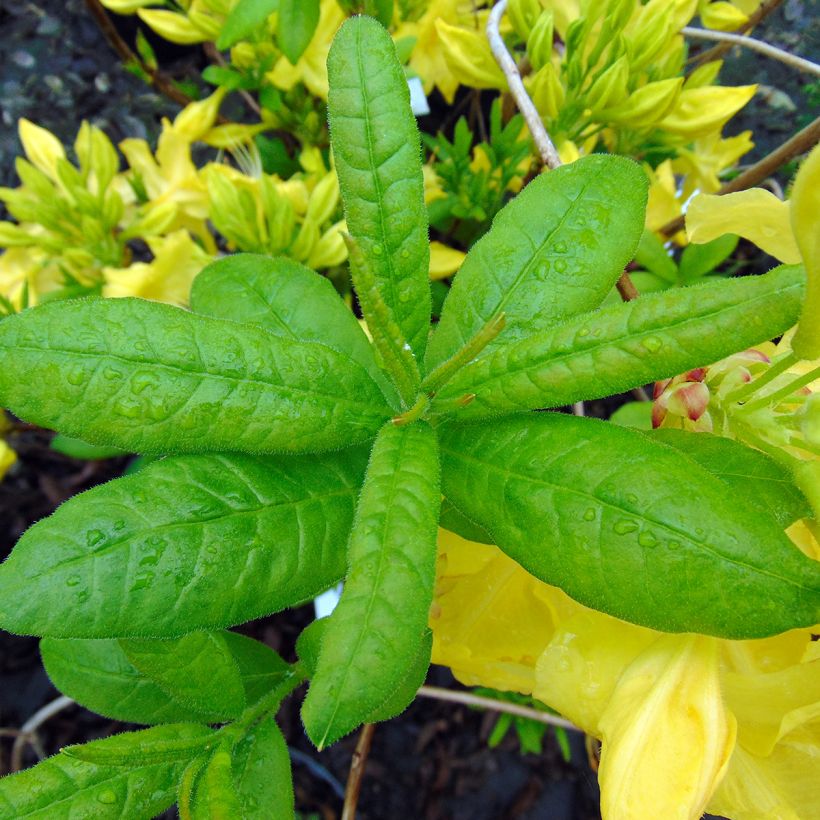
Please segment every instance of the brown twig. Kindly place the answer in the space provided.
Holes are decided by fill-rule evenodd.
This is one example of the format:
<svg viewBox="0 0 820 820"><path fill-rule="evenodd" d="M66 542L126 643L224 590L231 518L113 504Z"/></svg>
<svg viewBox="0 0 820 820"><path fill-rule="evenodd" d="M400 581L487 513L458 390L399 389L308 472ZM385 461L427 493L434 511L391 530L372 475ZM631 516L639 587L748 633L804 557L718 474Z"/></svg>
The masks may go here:
<svg viewBox="0 0 820 820"><path fill-rule="evenodd" d="M136 64L147 76L151 85L160 93L183 107L193 101L171 82L167 76L146 64L138 54L134 52L120 35L99 0L84 0L88 9L108 43L125 64Z"/></svg>
<svg viewBox="0 0 820 820"><path fill-rule="evenodd" d="M500 32L500 21L508 5L508 0L498 0L489 15L486 28L486 34L494 57L505 76L513 99L524 117L542 161L548 168L553 169L561 166L562 162L539 113L523 84L518 66L506 47ZM638 298L639 294L627 272L623 271L616 285L619 293L625 302Z"/></svg>
<svg viewBox="0 0 820 820"><path fill-rule="evenodd" d="M745 33L751 30L782 4L785 0L769 0L760 5L749 17L747 21L737 31L737 33ZM733 44L727 42L723 42L689 59L693 64L693 68L699 65L719 59L731 49Z"/></svg>
<svg viewBox="0 0 820 820"><path fill-rule="evenodd" d="M747 189L756 185L770 176L783 165L798 156L810 150L820 139L820 116L811 123L765 157L719 189L717 194L721 195ZM685 227L685 217L682 215L661 227L660 232L667 236L672 236Z"/></svg>
<svg viewBox="0 0 820 820"><path fill-rule="evenodd" d="M10 767L12 772L21 771L23 751L27 744L33 747L41 759L46 756L37 735L37 729L54 715L76 702L66 696L60 696L47 704L34 713L21 727L12 748Z"/></svg>
<svg viewBox="0 0 820 820"><path fill-rule="evenodd" d="M545 724L575 731L582 731L579 727L564 718L526 706L493 699L477 695L470 692L452 690L440 687L423 685L417 692L418 696L457 703L510 714Z"/></svg>
<svg viewBox="0 0 820 820"><path fill-rule="evenodd" d="M341 820L354 820L361 787L361 783L375 728L375 724L363 724L357 744L352 757L350 770L347 782Z"/></svg>

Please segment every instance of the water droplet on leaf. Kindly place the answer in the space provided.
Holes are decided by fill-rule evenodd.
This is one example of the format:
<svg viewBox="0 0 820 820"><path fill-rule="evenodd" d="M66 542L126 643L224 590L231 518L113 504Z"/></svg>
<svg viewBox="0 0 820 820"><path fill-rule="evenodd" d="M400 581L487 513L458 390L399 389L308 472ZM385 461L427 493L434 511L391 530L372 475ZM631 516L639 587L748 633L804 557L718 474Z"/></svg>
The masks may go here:
<svg viewBox="0 0 820 820"><path fill-rule="evenodd" d="M615 524L613 528L616 534L623 535L633 532L638 529L637 523L627 519L623 519Z"/></svg>
<svg viewBox="0 0 820 820"><path fill-rule="evenodd" d="M657 337L651 336L644 339L641 343L644 348L651 353L654 353L660 350L663 345L662 340Z"/></svg>

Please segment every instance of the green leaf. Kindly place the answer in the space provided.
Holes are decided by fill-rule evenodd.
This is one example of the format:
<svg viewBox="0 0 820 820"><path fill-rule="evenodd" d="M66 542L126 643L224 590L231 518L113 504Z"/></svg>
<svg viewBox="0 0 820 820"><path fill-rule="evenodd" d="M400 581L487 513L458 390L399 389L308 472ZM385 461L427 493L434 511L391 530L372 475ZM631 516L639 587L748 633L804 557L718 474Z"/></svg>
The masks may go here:
<svg viewBox="0 0 820 820"><path fill-rule="evenodd" d="M258 328L200 316L167 305L136 299L90 299L52 303L25 311L0 322L0 351L6 362L0 373L0 401L22 418L96 444L112 445L134 452L188 452L208 450L281 451L293 452L335 449L372 437L390 413L376 384L358 364L321 344L280 338Z"/></svg>
<svg viewBox="0 0 820 820"><path fill-rule="evenodd" d="M242 807L240 817L244 820L268 820L272 818L283 820L294 817L294 798L289 753L284 739L273 718L267 718L256 725L233 750L232 772L235 785Z"/></svg>
<svg viewBox="0 0 820 820"><path fill-rule="evenodd" d="M448 358L497 314L504 312L507 327L491 345L496 346L551 327L569 317L598 307L632 257L643 230L647 185L645 173L633 161L617 156L595 154L537 177L495 217L491 230L473 246L457 274L429 346L426 363L428 372Z"/></svg>
<svg viewBox="0 0 820 820"><path fill-rule="evenodd" d="M237 254L221 258L205 267L195 279L191 291L191 307L197 313L242 323L257 324L275 335L294 340L319 342L347 356L367 371L390 400L395 402L396 394L377 364L369 341L352 311L346 306L330 281L293 260L250 254Z"/></svg>
<svg viewBox="0 0 820 820"><path fill-rule="evenodd" d="M329 621L329 617L323 617L312 622L299 635L296 645L296 650L299 661L305 672L306 677L311 678L315 676L321 646Z"/></svg>
<svg viewBox="0 0 820 820"><path fill-rule="evenodd" d="M167 640L133 639L120 641L123 650L134 667L154 682L173 699L200 712L222 714L232 718L237 718L246 706L244 689L238 666L219 632L194 632L176 639Z"/></svg>
<svg viewBox="0 0 820 820"><path fill-rule="evenodd" d="M720 280L644 296L632 302L573 318L553 329L500 348L461 370L440 392L432 406L434 412L449 412L455 399L466 394L475 394L475 400L457 412L460 419L481 418L539 408L560 406L584 399L600 398L711 363L782 333L796 322L804 291L805 278L800 266L782 266L765 275L732 280Z"/></svg>
<svg viewBox="0 0 820 820"><path fill-rule="evenodd" d="M681 256L679 267L679 274L682 282L688 282L712 272L734 252L739 239L736 235L726 234L710 242L700 244L690 243L684 250Z"/></svg>
<svg viewBox="0 0 820 820"><path fill-rule="evenodd" d="M706 433L694 433L672 429L658 429L646 434L653 440L674 448L683 453L729 485L736 497L746 499L766 510L784 529L799 519L812 516L812 510L806 499L795 485L788 470L763 453L730 439Z"/></svg>
<svg viewBox="0 0 820 820"><path fill-rule="evenodd" d="M307 734L320 749L353 730L393 696L414 667L427 627L435 574L437 522L440 500L437 440L431 428L424 422L401 426L385 425L376 440L358 506L348 551L350 566L341 600L331 616L323 638L316 671L301 711Z"/></svg>
<svg viewBox="0 0 820 820"><path fill-rule="evenodd" d="M176 784L184 768L184 762L166 761L132 768L95 765L61 753L49 758L25 771L0 779L0 817L18 820L73 820L92 817L96 820L151 820L174 803Z"/></svg>
<svg viewBox="0 0 820 820"><path fill-rule="evenodd" d="M817 623L820 618L820 566L797 549L774 520L683 453L652 441L640 432L596 420L553 413L541 413L482 424L441 427L443 492L460 510L487 530L497 545L537 578L559 587L580 603L634 623L669 632L689 631L735 639L758 638Z"/></svg>
<svg viewBox="0 0 820 820"><path fill-rule="evenodd" d="M328 107L336 170L339 178L348 229L372 265L381 294L416 356L422 358L427 341L431 308L427 211L425 207L420 144L416 123L410 109L408 85L389 33L372 18L359 17L348 20L336 36L327 61L330 84Z"/></svg>
<svg viewBox="0 0 820 820"><path fill-rule="evenodd" d="M231 715L221 712L205 712L175 700L153 680L142 673L129 660L117 639L67 639L47 638L40 641L40 650L46 670L55 687L89 710L118 721L146 724L191 721L214 723L227 721ZM290 666L266 645L232 632L221 632L222 636L239 668L247 702L253 703L285 679Z"/></svg>
<svg viewBox="0 0 820 820"><path fill-rule="evenodd" d="M612 414L609 420L612 423L621 426L634 428L648 431L652 429L652 420L651 418L653 403L652 401L633 401L623 405Z"/></svg>
<svg viewBox="0 0 820 820"><path fill-rule="evenodd" d="M669 284L676 284L678 280L678 269L663 244L651 230L644 230L635 253L635 261L642 266Z"/></svg>
<svg viewBox="0 0 820 820"><path fill-rule="evenodd" d="M241 802L233 778L231 754L226 747L215 751L199 774L195 784L190 815L192 820L230 820L243 817Z"/></svg>
<svg viewBox="0 0 820 820"><path fill-rule="evenodd" d="M489 535L480 527L466 517L446 498L442 500L439 521L439 526L467 540L485 544L493 544Z"/></svg>
<svg viewBox="0 0 820 820"><path fill-rule="evenodd" d="M398 687L385 702L366 718L367 723L387 721L399 715L413 702L420 687L424 684L430 664L432 648L432 631L427 630L423 636L422 640L412 664Z"/></svg>
<svg viewBox="0 0 820 820"><path fill-rule="evenodd" d="M222 25L216 44L221 51L229 48L239 41L249 37L266 22L267 18L279 8L279 0L240 0L230 12Z"/></svg>
<svg viewBox="0 0 820 820"><path fill-rule="evenodd" d="M394 0L365 0L364 5L364 13L376 18L383 26L388 27L391 25L394 11Z"/></svg>
<svg viewBox="0 0 820 820"><path fill-rule="evenodd" d="M289 677L291 668L275 651L265 644L236 632L222 631L222 635L234 660L238 666L245 692L246 699L249 704L255 703Z"/></svg>
<svg viewBox="0 0 820 820"><path fill-rule="evenodd" d="M186 456L158 461L138 473L79 494L26 532L0 570L0 624L11 631L53 637L175 637L188 632L241 623L309 600L342 578L345 566L345 545L366 456L362 449L312 457Z"/></svg>
<svg viewBox="0 0 820 820"><path fill-rule="evenodd" d="M191 723L174 723L143 730L118 734L85 744L65 747L61 752L70 757L104 766L137 766L155 763L179 761L188 761L216 737L216 733L207 727Z"/></svg>
<svg viewBox="0 0 820 820"><path fill-rule="evenodd" d="M85 442L79 439L69 437L58 433L50 442L50 449L74 459L87 460L101 460L127 454L118 448L108 447L102 447Z"/></svg>
<svg viewBox="0 0 820 820"><path fill-rule="evenodd" d="M292 65L296 64L312 39L319 21L320 13L320 0L279 0L279 15L277 29L277 41L280 48Z"/></svg>

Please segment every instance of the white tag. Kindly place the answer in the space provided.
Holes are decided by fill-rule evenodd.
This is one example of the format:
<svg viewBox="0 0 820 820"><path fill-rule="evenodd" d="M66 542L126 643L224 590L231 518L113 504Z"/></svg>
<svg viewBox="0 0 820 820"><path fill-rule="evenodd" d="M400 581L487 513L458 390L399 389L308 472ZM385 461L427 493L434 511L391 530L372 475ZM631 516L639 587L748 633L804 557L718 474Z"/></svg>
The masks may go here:
<svg viewBox="0 0 820 820"><path fill-rule="evenodd" d="M342 588L342 584L338 584L337 586L330 589L321 594L314 599L315 614L317 619L330 615L336 607L340 599Z"/></svg>
<svg viewBox="0 0 820 820"><path fill-rule="evenodd" d="M410 92L410 100L412 113L417 117L430 114L430 108L425 94L423 89L422 80L418 77L408 78L408 85Z"/></svg>

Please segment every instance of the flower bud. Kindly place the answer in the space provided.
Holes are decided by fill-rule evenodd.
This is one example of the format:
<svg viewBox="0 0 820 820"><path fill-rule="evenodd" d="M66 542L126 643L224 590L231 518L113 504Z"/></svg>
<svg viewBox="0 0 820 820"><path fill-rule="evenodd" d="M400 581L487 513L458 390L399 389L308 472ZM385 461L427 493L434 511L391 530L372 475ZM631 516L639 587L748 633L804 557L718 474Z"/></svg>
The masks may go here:
<svg viewBox="0 0 820 820"><path fill-rule="evenodd" d="M507 14L515 31L522 40L526 41L535 23L542 11L542 7L539 0L510 0L507 11Z"/></svg>
<svg viewBox="0 0 820 820"><path fill-rule="evenodd" d="M629 78L629 61L624 54L612 64L592 85L586 95L586 105L592 112L612 106L616 106L625 99L628 93L627 83Z"/></svg>
<svg viewBox="0 0 820 820"><path fill-rule="evenodd" d="M538 17L527 39L527 53L534 71L539 71L542 67L550 62L553 50L554 18L552 10L544 10Z"/></svg>
<svg viewBox="0 0 820 820"><path fill-rule="evenodd" d="M598 117L603 121L639 128L646 128L652 126L665 116L676 105L684 78L677 77L650 83L638 89L629 96L625 102L618 106L605 109L598 112Z"/></svg>
<svg viewBox="0 0 820 820"><path fill-rule="evenodd" d="M56 180L56 164L58 159L65 159L65 151L59 140L47 130L36 125L25 118L21 118L18 123L18 134L24 150L30 162L41 171L51 178Z"/></svg>

